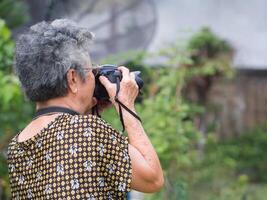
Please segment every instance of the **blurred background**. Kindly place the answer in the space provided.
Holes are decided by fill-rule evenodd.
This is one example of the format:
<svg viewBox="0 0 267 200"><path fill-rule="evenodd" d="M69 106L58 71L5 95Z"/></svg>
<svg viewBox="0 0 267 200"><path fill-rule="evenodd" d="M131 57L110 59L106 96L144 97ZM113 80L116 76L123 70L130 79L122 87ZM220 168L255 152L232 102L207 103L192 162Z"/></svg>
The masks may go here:
<svg viewBox="0 0 267 200"><path fill-rule="evenodd" d="M44 20L52 20L58 18L69 18L81 25L89 28L97 35L90 52L94 63L109 63L128 66L131 70L140 70L146 85L137 101L137 109L144 123L143 124L160 158L165 176L165 186L159 193L151 194L130 193L129 199L152 200L265 200L267 195L267 107L265 108L267 97L267 33L266 14L267 1L263 0L246 1L238 0L227 1L223 0L66 0L0 0L0 170L0 199L10 199L10 191L6 159L6 151L10 139L30 122L34 111L34 105L24 99L18 80L12 70L14 55L14 42L17 36L34 23ZM104 113L104 118L120 131L120 121L113 109Z"/></svg>

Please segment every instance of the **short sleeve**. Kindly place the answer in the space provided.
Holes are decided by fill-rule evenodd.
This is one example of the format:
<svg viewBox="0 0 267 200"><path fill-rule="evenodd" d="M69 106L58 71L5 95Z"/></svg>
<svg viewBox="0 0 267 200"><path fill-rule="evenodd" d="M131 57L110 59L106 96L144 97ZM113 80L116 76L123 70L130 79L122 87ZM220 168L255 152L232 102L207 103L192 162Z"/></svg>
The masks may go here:
<svg viewBox="0 0 267 200"><path fill-rule="evenodd" d="M99 119L99 122L103 124L104 130L108 137L105 154L106 162L107 180L115 193L119 196L116 198L120 198L128 192L130 191L131 175L132 170L131 167L131 162L128 150L128 138L121 134L117 131L110 126L112 125L110 125L102 119Z"/></svg>

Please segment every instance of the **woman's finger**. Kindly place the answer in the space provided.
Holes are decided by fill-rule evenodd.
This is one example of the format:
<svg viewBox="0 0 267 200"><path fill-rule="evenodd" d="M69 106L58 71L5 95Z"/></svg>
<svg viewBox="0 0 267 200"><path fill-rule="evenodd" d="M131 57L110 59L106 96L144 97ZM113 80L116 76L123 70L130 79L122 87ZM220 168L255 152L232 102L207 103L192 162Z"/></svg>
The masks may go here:
<svg viewBox="0 0 267 200"><path fill-rule="evenodd" d="M108 91L111 89L115 88L117 86L115 84L110 82L111 81L107 80L109 79L104 76L100 76L99 79L100 81L104 86L107 90Z"/></svg>
<svg viewBox="0 0 267 200"><path fill-rule="evenodd" d="M129 69L123 66L121 66L117 68L122 72L122 81L127 80L131 79L130 78L130 73Z"/></svg>
<svg viewBox="0 0 267 200"><path fill-rule="evenodd" d="M132 72L130 74L131 79L134 80L135 80L135 74L136 73Z"/></svg>
<svg viewBox="0 0 267 200"><path fill-rule="evenodd" d="M138 88L138 86L136 82L135 77L136 77L134 72L131 72L130 75L131 80L134 82L136 87Z"/></svg>

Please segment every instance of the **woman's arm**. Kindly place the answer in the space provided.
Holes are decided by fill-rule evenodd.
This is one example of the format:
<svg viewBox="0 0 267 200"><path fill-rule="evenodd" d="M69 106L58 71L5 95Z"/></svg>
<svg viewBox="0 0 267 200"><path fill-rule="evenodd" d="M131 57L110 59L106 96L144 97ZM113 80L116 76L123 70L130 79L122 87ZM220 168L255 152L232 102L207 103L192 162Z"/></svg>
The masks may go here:
<svg viewBox="0 0 267 200"><path fill-rule="evenodd" d="M132 115L122 108L123 117L126 131L127 131L129 139L129 152L131 160L132 168L132 175L131 188L143 192L154 192L158 190L162 187L164 183L164 179L162 169L157 155L148 137L145 132L141 123ZM120 84L119 100L130 109L135 112L134 103L135 99L138 94L138 87L135 81L134 74L130 74L129 70L123 66L119 68L122 72L123 76L122 80ZM116 91L116 85L109 82L108 79L104 77L100 77L100 81L106 88L108 92L112 102L116 109L118 113L119 111L118 106L114 99Z"/></svg>
<svg viewBox="0 0 267 200"><path fill-rule="evenodd" d="M156 153L140 122L131 116L127 116L127 112L124 112L124 117L126 129L129 139L129 152L131 160L132 166L132 177L131 188L143 192L155 192L159 190L163 186L164 182L163 173L161 167L160 162Z"/></svg>

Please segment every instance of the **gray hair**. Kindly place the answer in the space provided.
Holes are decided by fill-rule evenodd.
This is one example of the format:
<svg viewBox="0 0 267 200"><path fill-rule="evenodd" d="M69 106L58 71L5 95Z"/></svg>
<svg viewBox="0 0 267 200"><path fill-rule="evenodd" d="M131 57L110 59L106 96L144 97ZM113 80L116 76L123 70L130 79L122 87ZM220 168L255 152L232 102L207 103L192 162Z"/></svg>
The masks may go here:
<svg viewBox="0 0 267 200"><path fill-rule="evenodd" d="M72 21L65 19L59 19L49 23L44 21L32 26L29 31L21 35L16 42L15 71L18 76L25 94L28 99L35 102L48 100L57 97L66 96L68 89L68 84L66 74L68 70L72 68L75 69L84 80L85 76L84 71L82 68L86 63L90 62L89 51L89 46L94 36L88 29L79 27Z"/></svg>

